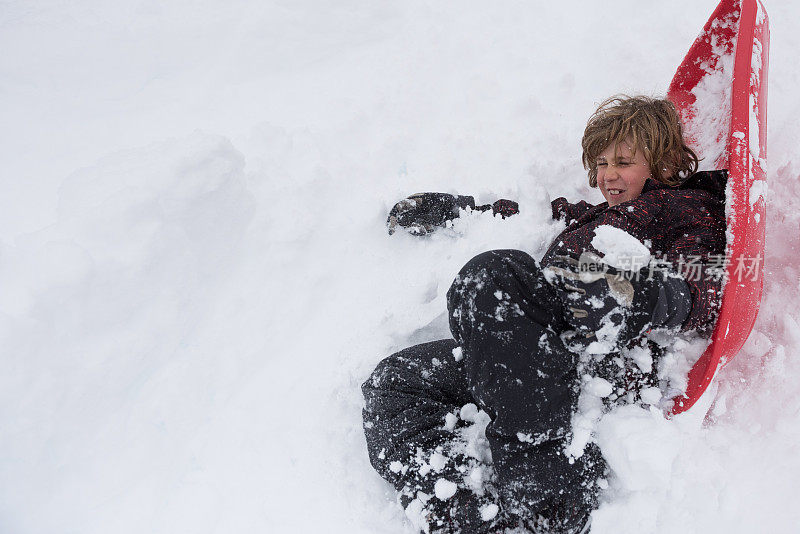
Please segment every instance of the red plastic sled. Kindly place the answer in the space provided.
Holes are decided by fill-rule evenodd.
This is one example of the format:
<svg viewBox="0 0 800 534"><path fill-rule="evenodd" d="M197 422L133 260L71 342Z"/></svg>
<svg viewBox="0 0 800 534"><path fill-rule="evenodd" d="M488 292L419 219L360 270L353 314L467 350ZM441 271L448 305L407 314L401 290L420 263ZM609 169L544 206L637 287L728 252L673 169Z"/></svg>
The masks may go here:
<svg viewBox="0 0 800 534"><path fill-rule="evenodd" d="M767 14L759 0L722 0L685 57L669 87L668 98L678 107L686 127L686 135L702 159L701 169L728 168L727 213L728 236L727 251L727 278L719 317L710 345L690 371L685 395L676 398L672 413L677 414L689 409L702 395L719 369L736 355L751 332L759 307L763 284L762 271L764 254L765 210L767 83L769 35Z"/></svg>

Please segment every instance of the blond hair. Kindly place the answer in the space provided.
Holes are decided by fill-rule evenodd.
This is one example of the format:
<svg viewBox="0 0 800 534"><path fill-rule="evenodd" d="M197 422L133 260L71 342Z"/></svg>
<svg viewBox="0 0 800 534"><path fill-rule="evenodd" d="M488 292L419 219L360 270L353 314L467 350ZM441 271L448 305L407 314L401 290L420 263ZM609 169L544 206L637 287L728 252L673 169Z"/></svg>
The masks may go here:
<svg viewBox="0 0 800 534"><path fill-rule="evenodd" d="M603 101L589 119L582 140L582 162L588 173L590 187L597 187L597 158L610 144L616 146L630 138L633 143L632 151L634 155L641 149L649 165L652 178L667 185L676 186L683 182L686 178L697 171L699 161L697 155L684 141L682 122L675 107L669 100L640 96L617 95ZM668 176L664 177L663 171L667 171Z"/></svg>

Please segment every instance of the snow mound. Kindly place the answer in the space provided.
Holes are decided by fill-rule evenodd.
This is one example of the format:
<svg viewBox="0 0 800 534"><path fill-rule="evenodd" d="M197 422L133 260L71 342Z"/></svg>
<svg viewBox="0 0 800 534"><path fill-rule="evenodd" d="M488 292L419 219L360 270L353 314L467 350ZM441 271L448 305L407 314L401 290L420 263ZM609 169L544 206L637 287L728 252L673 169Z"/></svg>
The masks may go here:
<svg viewBox="0 0 800 534"><path fill-rule="evenodd" d="M651 258L649 248L633 236L621 229L607 225L601 225L595 229L595 236L590 244L603 255L602 261L610 266L623 270L637 271L648 265Z"/></svg>
<svg viewBox="0 0 800 534"><path fill-rule="evenodd" d="M0 338L6 368L0 379L0 474L0 523L4 532L159 533L190 532L413 533L392 488L374 473L365 454L359 386L382 357L411 344L448 336L444 295L459 268L475 254L494 248L518 248L539 258L563 224L550 221L550 197L600 202L576 156L585 121L598 102L613 93L660 93L708 14L708 6L687 0L649 5L623 0L616 18L600 3L544 4L319 2L88 3L82 0L37 5L13 0L3 5L3 129L0 133L4 168L0 203ZM796 56L800 50L795 3L771 4L768 232L764 302L752 336L699 407L671 421L650 407L631 407L586 421L584 439L598 439L614 473L593 523L592 534L699 532L725 533L788 532L800 523L800 510L794 502L800 467L800 362L800 268L800 178ZM520 201L521 214L506 220L475 212L427 239L385 234L384 221L390 205L418 190L472 194L480 204L503 197ZM470 409L473 454L485 456L484 417ZM683 350L657 371L676 382L690 363ZM703 166L711 169L720 151L719 139L706 139ZM699 89L701 97L725 101L720 78ZM723 121L726 114L703 108L700 120ZM598 24L615 39L597 39Z"/></svg>

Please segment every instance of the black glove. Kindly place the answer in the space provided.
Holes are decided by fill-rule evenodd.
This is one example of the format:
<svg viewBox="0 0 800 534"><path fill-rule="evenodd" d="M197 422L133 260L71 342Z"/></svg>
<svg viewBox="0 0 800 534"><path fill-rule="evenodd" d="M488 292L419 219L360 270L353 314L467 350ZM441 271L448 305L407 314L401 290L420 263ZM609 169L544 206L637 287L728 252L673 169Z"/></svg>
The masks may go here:
<svg viewBox="0 0 800 534"><path fill-rule="evenodd" d="M473 196L457 196L445 193L436 193L430 192L415 194L397 203L391 210L387 219L387 226L390 235L394 233L398 226L404 228L413 235L425 235L431 233L459 216L459 210L468 208L478 211L487 211L491 209L494 214L500 214L503 218L518 213L518 204L513 201L501 199L492 204L476 206Z"/></svg>
<svg viewBox="0 0 800 534"><path fill-rule="evenodd" d="M543 271L548 282L555 287L564 311L564 317L572 330L565 336L569 345L585 348L594 341L599 341L601 345L594 347L599 351L611 352L653 327L676 327L684 322L691 308L691 294L685 281L665 266L657 265L649 266L636 271L620 271L603 263L595 256L584 253L580 261L570 257L559 256Z"/></svg>

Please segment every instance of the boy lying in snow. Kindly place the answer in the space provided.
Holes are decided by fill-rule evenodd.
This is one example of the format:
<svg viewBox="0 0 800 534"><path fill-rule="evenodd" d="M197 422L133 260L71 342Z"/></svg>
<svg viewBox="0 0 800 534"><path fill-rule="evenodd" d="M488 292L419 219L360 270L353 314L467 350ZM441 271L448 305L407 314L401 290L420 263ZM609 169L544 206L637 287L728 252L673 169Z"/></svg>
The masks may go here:
<svg viewBox="0 0 800 534"><path fill-rule="evenodd" d="M496 533L512 529L542 533L576 533L585 531L604 482L605 465L597 447L591 443L580 456L566 453L583 375L600 376L614 387L609 402L634 402L643 386L655 383L621 354L634 345L653 345L644 335L653 328L711 333L718 308L722 282L710 272L708 258L725 253L724 171L697 173L698 158L684 142L680 118L671 102L643 97L609 98L589 119L582 142L584 166L589 170L589 185L599 188L607 202L594 206L583 201L572 205L562 197L552 202L553 217L566 220L567 228L553 241L540 263L519 250L494 250L477 255L462 268L446 295L452 338L409 347L383 360L362 387L366 401L363 416L370 461L379 474L397 488L407 516L424 532ZM518 211L515 202L501 200L492 205L476 206L471 198L427 192L398 203L389 215L389 233L401 228L420 235L434 230L468 207L509 217ZM665 258L661 263L608 267L592 242L605 227L622 230L647 246L650 255ZM483 418L492 418L485 430L489 452L476 449L472 424ZM688 268L685 259L696 256L705 260Z"/></svg>

